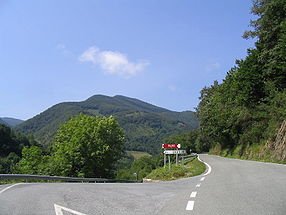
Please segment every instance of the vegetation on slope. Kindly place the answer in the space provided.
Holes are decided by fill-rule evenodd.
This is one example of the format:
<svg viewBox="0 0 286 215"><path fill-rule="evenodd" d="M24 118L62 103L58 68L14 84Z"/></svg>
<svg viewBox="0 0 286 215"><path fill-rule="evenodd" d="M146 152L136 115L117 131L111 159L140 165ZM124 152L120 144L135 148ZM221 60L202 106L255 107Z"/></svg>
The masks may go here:
<svg viewBox="0 0 286 215"><path fill-rule="evenodd" d="M206 168L205 164L201 162L196 158L191 158L193 159L187 160L185 162L184 168L181 164L177 166L174 164L172 164L170 170L169 170L168 166L155 169L149 174L145 177L148 179L162 181L172 180L176 180L181 178L185 178L194 176L199 175L205 172Z"/></svg>
<svg viewBox="0 0 286 215"><path fill-rule="evenodd" d="M82 113L94 116L108 116L113 115L119 122L124 131L126 139L126 150L144 151L154 155L159 152L163 139L173 134L181 132L189 131L198 127L198 122L194 113L189 111L181 112L174 112L143 102L139 100L122 96L117 96L111 97L100 95L96 95L82 102L67 102L58 104L52 107L31 119L24 122L16 127L17 130L26 134L33 134L38 141L44 145L50 145L53 137L61 124L68 120L73 116Z"/></svg>
<svg viewBox="0 0 286 215"><path fill-rule="evenodd" d="M145 152L137 151L127 151L127 153L131 155L134 159L135 160L141 159L140 158L145 156L150 157L151 155Z"/></svg>
<svg viewBox="0 0 286 215"><path fill-rule="evenodd" d="M163 165L163 158L162 154L158 154L158 155L150 157L151 156L145 156L133 161L133 162L118 170L116 178L118 179L122 179L137 180L135 179L141 180L145 177L153 170Z"/></svg>
<svg viewBox="0 0 286 215"><path fill-rule="evenodd" d="M198 107L198 115L200 122L200 130L196 141L206 150L211 149L212 153L228 155L233 155L246 158L286 161L285 132L284 135L284 141L277 142L278 135L278 131L282 123L286 118L286 6L286 0L256 0L252 9L253 13L258 16L258 20L250 22L254 29L245 33L244 37L257 37L255 48L249 49L247 57L243 60L238 60L236 66L230 70L222 83L215 82L210 88L204 88L201 92L200 103Z"/></svg>
<svg viewBox="0 0 286 215"><path fill-rule="evenodd" d="M26 136L14 131L14 130L7 126L3 124L0 124L0 173L5 174L12 173L14 170L15 164L20 160L21 156L22 149L26 146L37 145L36 141L34 140L32 136Z"/></svg>
<svg viewBox="0 0 286 215"><path fill-rule="evenodd" d="M51 155L44 155L41 148L34 146L24 148L22 152L23 156L16 168L19 173L28 174L43 174L64 176L73 177L113 177L112 167L121 157L123 153L124 141L124 136L116 120L112 117L95 117L81 114L74 117L62 125L56 135L52 147Z"/></svg>
<svg viewBox="0 0 286 215"><path fill-rule="evenodd" d="M1 118L0 119L0 123L5 124L9 126L14 127L22 123L23 122L24 122L23 120L7 117L3 117Z"/></svg>

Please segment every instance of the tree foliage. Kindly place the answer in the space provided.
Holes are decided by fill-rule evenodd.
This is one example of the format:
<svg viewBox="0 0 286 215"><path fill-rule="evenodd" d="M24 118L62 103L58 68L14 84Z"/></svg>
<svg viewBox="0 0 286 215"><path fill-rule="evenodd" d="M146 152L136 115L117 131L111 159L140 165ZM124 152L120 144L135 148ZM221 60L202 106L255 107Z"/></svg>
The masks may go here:
<svg viewBox="0 0 286 215"><path fill-rule="evenodd" d="M117 121L112 116L107 118L105 117L100 118L81 114L74 117L70 120L62 125L56 135L52 148L53 150L51 162L51 173L57 175L83 177L106 177L110 176L112 167L117 160L122 156L124 144L124 137L121 129Z"/></svg>
<svg viewBox="0 0 286 215"><path fill-rule="evenodd" d="M141 180L149 174L152 170L157 168L158 167L163 165L163 158L162 154L158 154L158 155L150 157L148 156L144 156L134 161L131 165L124 168L118 170L116 178L118 179L137 180L135 179Z"/></svg>
<svg viewBox="0 0 286 215"><path fill-rule="evenodd" d="M224 81L220 85L216 82L211 86L202 90L197 113L200 121L200 132L198 136L198 145L207 145L208 148L212 148L218 145L222 148L233 149L239 145L243 148L253 144L262 144L274 137L277 128L286 116L286 104L285 100L286 92L286 0L255 0L252 12L260 17L256 20L250 22L254 29L245 33L243 37L257 37L255 48L248 50L248 56L243 60L238 60L235 67L229 71Z"/></svg>
<svg viewBox="0 0 286 215"><path fill-rule="evenodd" d="M33 136L26 136L17 132L16 132L11 128L3 124L0 124L0 173L12 173L14 170L15 164L20 160L21 156L22 149L27 146L36 145L38 143L34 140Z"/></svg>
<svg viewBox="0 0 286 215"><path fill-rule="evenodd" d="M16 172L24 174L40 174L38 175L44 174L48 174L49 172L49 161L50 157L48 156L44 156L41 148L37 146L32 146L30 147L24 147L22 151L22 158L16 166L15 171Z"/></svg>

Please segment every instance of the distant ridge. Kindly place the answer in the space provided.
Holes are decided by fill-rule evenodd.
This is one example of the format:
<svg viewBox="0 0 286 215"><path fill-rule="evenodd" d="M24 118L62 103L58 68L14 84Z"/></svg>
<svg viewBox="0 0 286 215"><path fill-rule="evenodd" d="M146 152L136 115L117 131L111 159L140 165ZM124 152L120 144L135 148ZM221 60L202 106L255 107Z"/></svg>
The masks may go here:
<svg viewBox="0 0 286 215"><path fill-rule="evenodd" d="M101 95L95 95L82 102L65 102L54 105L45 111L26 121L17 126L16 129L21 132L28 134L33 134L35 137L41 144L46 145L50 144L54 135L61 124L68 120L73 116L82 113L97 116L106 116L113 115L119 122L125 133L126 139L126 148L129 150L145 151L152 154L159 152L162 140L170 135L180 132L190 131L194 129L198 128L198 122L194 113L190 111L178 112L171 111L142 101L137 99L127 97L119 95L112 97Z"/></svg>
<svg viewBox="0 0 286 215"><path fill-rule="evenodd" d="M18 125L23 122L25 121L19 119L8 117L1 117L0 119L0 123L13 127Z"/></svg>

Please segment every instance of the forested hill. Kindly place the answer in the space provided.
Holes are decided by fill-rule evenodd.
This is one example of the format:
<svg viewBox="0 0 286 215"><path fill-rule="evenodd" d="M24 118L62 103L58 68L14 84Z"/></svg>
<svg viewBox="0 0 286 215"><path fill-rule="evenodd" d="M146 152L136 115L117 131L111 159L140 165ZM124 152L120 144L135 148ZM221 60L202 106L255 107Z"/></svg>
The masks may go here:
<svg viewBox="0 0 286 215"><path fill-rule="evenodd" d="M23 122L23 120L13 118L9 117L2 117L1 119L0 117L0 122L1 124L5 124L12 127L16 126Z"/></svg>
<svg viewBox="0 0 286 215"><path fill-rule="evenodd" d="M6 126L6 124L0 117L0 124L5 124Z"/></svg>
<svg viewBox="0 0 286 215"><path fill-rule="evenodd" d="M69 119L73 116L82 113L97 116L106 116L113 115L119 122L124 131L126 138L126 148L129 150L134 150L145 151L153 154L158 152L160 148L163 139L173 134L192 130L198 128L198 122L194 113L190 111L180 112L175 112L146 103L137 99L120 96L109 97L102 95L95 95L82 102L66 102L55 105L38 115L24 122L16 127L16 130L28 134L33 134L34 136L41 144L46 145L50 144L54 135L61 124Z"/></svg>
<svg viewBox="0 0 286 215"><path fill-rule="evenodd" d="M252 11L258 18L250 23L254 30L245 32L244 37L247 38L253 37L257 38L254 48L248 50L248 54L245 59L237 61L237 65L229 71L222 84L215 82L212 86L201 91L201 99L198 109L198 114L200 122L200 132L197 139L198 145L206 150L210 149L214 153L239 157L284 162L286 162L286 0L255 0Z"/></svg>

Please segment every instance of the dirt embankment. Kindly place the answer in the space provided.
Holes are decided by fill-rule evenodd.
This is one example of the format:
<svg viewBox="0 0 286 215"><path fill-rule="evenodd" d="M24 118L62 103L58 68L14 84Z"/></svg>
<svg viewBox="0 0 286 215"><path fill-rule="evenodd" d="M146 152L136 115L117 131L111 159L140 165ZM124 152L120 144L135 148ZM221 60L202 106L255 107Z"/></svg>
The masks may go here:
<svg viewBox="0 0 286 215"><path fill-rule="evenodd" d="M270 142L267 144L267 148L269 148L272 152L272 157L275 159L283 161L286 161L286 120L284 120L281 125L281 126L278 131L274 142Z"/></svg>

